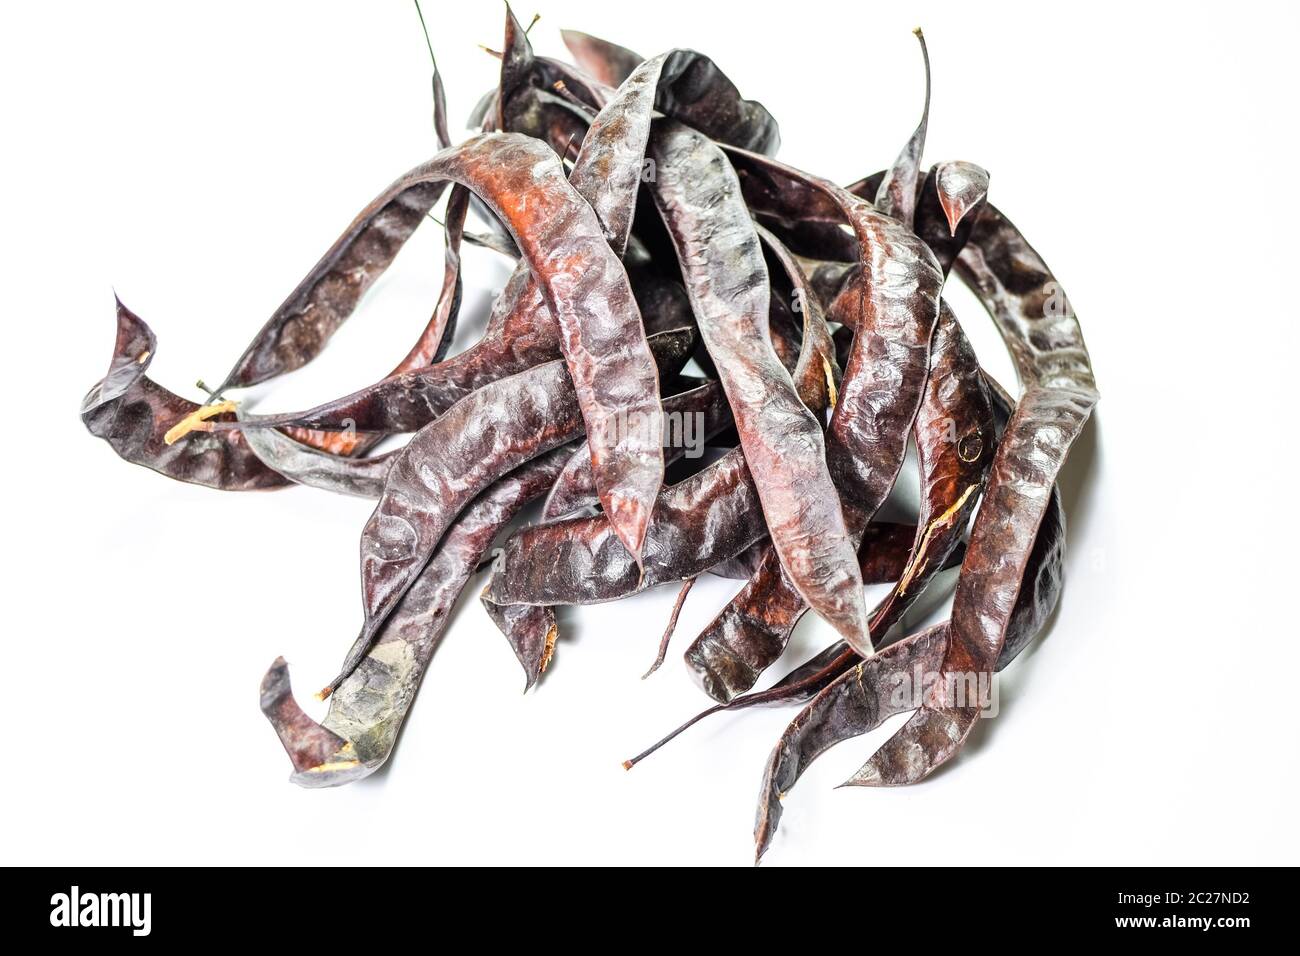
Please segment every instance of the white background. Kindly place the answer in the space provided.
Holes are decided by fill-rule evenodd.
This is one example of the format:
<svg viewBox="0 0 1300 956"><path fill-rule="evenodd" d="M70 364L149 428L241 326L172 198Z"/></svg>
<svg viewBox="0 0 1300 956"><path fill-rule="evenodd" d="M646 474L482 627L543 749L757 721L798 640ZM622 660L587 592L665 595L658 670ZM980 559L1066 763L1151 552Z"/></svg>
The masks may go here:
<svg viewBox="0 0 1300 956"><path fill-rule="evenodd" d="M3 861L19 863L749 863L753 809L763 762L792 711L754 710L705 723L629 774L618 763L704 703L682 668L679 653L737 586L704 579L689 599L668 665L643 683L674 589L562 615L564 636L546 682L526 697L514 658L473 599L463 602L386 771L345 789L311 793L288 784L288 761L255 704L260 676L277 653L288 657L300 691L330 676L361 622L356 543L372 504L309 490L223 495L128 466L79 424L76 407L110 358L114 288L159 334L155 380L193 398L196 376L213 382L358 209L396 176L432 153L427 53L410 3L301 3L63 4L7 8L3 37L4 462ZM651 54L679 45L702 49L781 121L784 159L847 183L889 163L917 121L923 86L912 26L924 25L935 68L928 160L969 158L992 171L992 195L1054 267L1082 320L1104 398L1062 475L1070 517L1068 579L1058 616L1002 681L1002 716L984 723L954 765L910 790L833 790L899 723L831 751L793 789L769 863L1297 863L1297 636L1291 606L1295 533L1296 176L1294 6L1108 4L822 3L774 4L546 2L532 37L539 52L562 55L558 28L573 25ZM255 396L260 411L303 407L379 378L423 327L441 274L438 230L423 230L318 362ZM495 78L496 64L475 45L500 46L500 5L429 2L426 10L457 122ZM507 271L490 253L470 251L464 346ZM987 367L1012 382L1000 343L969 295L951 296ZM809 620L779 671L829 637Z"/></svg>

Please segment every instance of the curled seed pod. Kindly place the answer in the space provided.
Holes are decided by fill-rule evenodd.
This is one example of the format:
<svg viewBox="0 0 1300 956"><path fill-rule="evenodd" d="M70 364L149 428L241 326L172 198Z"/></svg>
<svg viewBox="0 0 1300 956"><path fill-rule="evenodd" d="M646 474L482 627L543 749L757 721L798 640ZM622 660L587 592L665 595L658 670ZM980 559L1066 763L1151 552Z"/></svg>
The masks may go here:
<svg viewBox="0 0 1300 956"><path fill-rule="evenodd" d="M769 759L763 778L755 827L756 861L768 850L782 814L781 800L816 757L837 743L867 733L888 718L915 706L913 695L897 693L911 674L934 675L948 645L948 626L945 622L900 642L859 663L819 693L784 732Z"/></svg>
<svg viewBox="0 0 1300 956"><path fill-rule="evenodd" d="M470 192L458 184L451 190L446 211L445 267L442 290L431 317L420 337L400 363L390 373L390 378L441 361L450 348L462 299L460 244L464 236L464 226ZM383 433L362 433L353 428L343 432L336 432L287 427L284 433L300 444L334 455L361 455L384 438ZM283 454L291 450L281 442L273 445ZM268 439L264 444L269 452L275 439Z"/></svg>
<svg viewBox="0 0 1300 956"><path fill-rule="evenodd" d="M363 275L366 288L386 269L415 228L389 232L387 222L403 204L397 197L380 197L363 211L259 333L214 396L231 387L263 382L305 364L323 349L329 337L352 312L365 289L339 292L339 274ZM462 298L460 249L470 194L462 185L453 187L446 211L444 284L430 319L416 343L389 375L394 376L442 360L451 344ZM285 432L298 442L337 455L363 454L383 437L350 430L345 435L291 426ZM440 145L447 147L441 80L434 62L435 125ZM329 308L318 312L322 302Z"/></svg>
<svg viewBox="0 0 1300 956"><path fill-rule="evenodd" d="M428 368L389 377L373 385L305 411L245 417L242 429L296 426L314 430L417 431L458 402L486 384L560 358L558 329L548 316L541 292L526 266L516 271L495 301L483 338L464 352Z"/></svg>
<svg viewBox="0 0 1300 956"><path fill-rule="evenodd" d="M431 182L455 181L479 194L508 226L532 270L561 332L559 336L587 428L596 479L602 502L623 544L637 558L655 496L663 476L658 378L629 280L605 239L596 215L571 186L553 155L538 141L510 134L494 134L475 138L442 154L398 180L385 194L423 193ZM619 427L629 421L644 423L644 427ZM597 373L601 370L614 373L609 379Z"/></svg>
<svg viewBox="0 0 1300 956"><path fill-rule="evenodd" d="M316 723L300 708L293 696L286 662L283 657L278 657L263 678L260 689L260 708L276 730L291 760L295 773L336 773L342 770L351 770L359 765L350 742Z"/></svg>
<svg viewBox="0 0 1300 956"><path fill-rule="evenodd" d="M172 442L165 437L177 422L220 411L216 406L203 407L182 398L154 383L146 374L156 351L156 339L151 329L118 300L116 304L117 332L113 356L107 375L89 391L81 406L81 418L90 433L105 440L121 458L178 480L224 490L252 490L274 488L289 484L285 478L262 463L238 433L195 430Z"/></svg>
<svg viewBox="0 0 1300 956"><path fill-rule="evenodd" d="M363 211L270 318L232 368L216 392L257 384L305 365L322 350L330 337L354 310L363 293L380 276L444 192L445 181L414 184L411 188L382 195Z"/></svg>
<svg viewBox="0 0 1300 956"><path fill-rule="evenodd" d="M561 357L558 328L527 265L515 271L494 305L483 337L466 351L427 368L392 376L366 388L306 411L246 417L242 428L299 426L319 430L350 430L398 432L415 432L476 390L491 383ZM634 265L629 267L629 277L642 308L648 334L691 326L687 297L681 287Z"/></svg>
<svg viewBox="0 0 1300 956"><path fill-rule="evenodd" d="M351 673L332 694L328 713L320 726L309 720L293 702L285 664L279 658L263 684L262 708L294 762L294 782L306 787L338 786L368 775L388 760L424 672L447 629L455 603L499 531L528 503L543 494L568 455L568 448L558 448L520 467L479 496L453 523L438 550L385 624L373 646L354 648L344 668Z"/></svg>

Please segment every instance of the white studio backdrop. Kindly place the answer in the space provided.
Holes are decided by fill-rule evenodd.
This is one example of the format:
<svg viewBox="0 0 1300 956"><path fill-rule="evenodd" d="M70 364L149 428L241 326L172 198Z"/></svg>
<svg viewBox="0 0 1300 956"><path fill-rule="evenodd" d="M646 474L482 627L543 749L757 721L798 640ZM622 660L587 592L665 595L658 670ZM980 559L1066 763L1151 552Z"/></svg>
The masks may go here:
<svg viewBox="0 0 1300 956"><path fill-rule="evenodd" d="M387 769L346 789L308 792L288 784L289 763L257 706L258 680L277 654L289 659L301 703L321 717L308 692L332 674L361 622L356 541L372 504L305 489L233 495L178 484L122 462L77 421L78 401L105 370L113 339L113 290L159 334L153 378L192 399L196 377L213 381L363 204L433 150L427 52L410 2L377 3L75 4L9 6L2 35L5 336L5 680L4 862L52 864L425 863L747 864L762 764L793 710L756 710L711 719L629 773L619 763L708 702L686 677L679 653L738 586L705 577L690 595L666 667L642 683L676 590L561 614L562 643L543 685L525 697L518 665L468 588ZM1018 223L1068 289L1092 352L1103 400L1061 477L1070 520L1066 591L1048 630L1002 678L1000 717L981 726L959 760L919 787L883 791L834 789L900 722L827 753L792 791L768 863L1296 863L1296 633L1287 604L1293 540L1295 302L1292 287L1297 15L1291 5L862 3L624 5L553 0L530 34L538 51L563 56L559 27L577 27L650 54L681 45L703 50L781 121L784 160L846 183L889 163L917 122L924 88L913 26L925 27L935 74L927 160L970 159L992 171L992 200ZM246 395L257 411L300 408L377 380L424 326L441 277L441 235L423 228L320 358L278 385ZM457 126L496 76L502 5L427 3L425 10ZM469 343L508 270L495 255L470 248L461 347ZM986 367L1014 383L1000 340L969 294L950 296ZM831 639L826 626L808 619L776 674Z"/></svg>

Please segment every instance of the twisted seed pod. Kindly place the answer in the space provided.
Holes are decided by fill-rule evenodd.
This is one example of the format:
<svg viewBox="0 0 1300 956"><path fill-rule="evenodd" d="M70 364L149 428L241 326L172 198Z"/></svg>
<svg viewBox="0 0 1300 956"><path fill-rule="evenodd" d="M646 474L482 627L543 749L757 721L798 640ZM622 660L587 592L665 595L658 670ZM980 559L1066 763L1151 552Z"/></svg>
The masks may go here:
<svg viewBox="0 0 1300 956"><path fill-rule="evenodd" d="M253 490L275 488L289 484L285 478L262 463L237 432L191 432L178 440L166 441L169 431L178 422L217 408L204 409L155 384L146 374L156 351L156 337L150 328L119 301L116 305L117 333L112 360L107 375L89 391L81 406L81 419L90 433L106 441L120 457L175 479L224 490Z"/></svg>

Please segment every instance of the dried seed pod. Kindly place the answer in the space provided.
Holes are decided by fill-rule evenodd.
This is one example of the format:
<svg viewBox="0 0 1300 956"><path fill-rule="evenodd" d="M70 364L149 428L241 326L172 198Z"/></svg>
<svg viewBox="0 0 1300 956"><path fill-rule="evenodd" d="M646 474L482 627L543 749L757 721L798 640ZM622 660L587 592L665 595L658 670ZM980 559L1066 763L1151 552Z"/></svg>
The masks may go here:
<svg viewBox="0 0 1300 956"><path fill-rule="evenodd" d="M107 375L89 391L81 406L81 419L91 433L105 440L121 458L178 480L224 490L250 490L274 488L289 484L286 479L262 463L237 432L194 431L171 443L164 438L177 422L217 408L205 409L174 394L153 382L146 374L156 350L156 339L151 329L118 300L116 305L117 331L113 357Z"/></svg>
<svg viewBox="0 0 1300 956"><path fill-rule="evenodd" d="M986 211L959 260L959 271L984 299L1009 346L1025 389L1003 433L973 530L954 599L949 644L940 669L940 679L914 716L847 782L851 785L872 786L905 784L920 780L958 752L985 705L986 686L1002 653L1042 522L1049 513L1056 474L1099 397L1079 326L1063 292L1045 264L1009 221ZM953 699L949 689L959 681L981 687L978 700Z"/></svg>
<svg viewBox="0 0 1300 956"><path fill-rule="evenodd" d="M770 346L766 328L768 316L768 276L755 230L742 200L737 179L719 149L700 134L666 120L657 127L650 151L660 172L652 192L674 242L700 330L728 396L746 460L758 491L773 547L789 580L807 602L851 643L868 646L866 611L855 551L827 466L828 452L817 419L800 400L793 383ZM698 213L709 209L707 221Z"/></svg>
<svg viewBox="0 0 1300 956"><path fill-rule="evenodd" d="M444 277L442 290L431 317L420 337L400 363L389 373L392 377L439 362L446 356L453 339L462 298L461 262L460 248L470 193L464 187L454 186L447 203ZM284 431L291 438L310 447L337 455L361 455L383 439L383 433L374 434L358 432L353 429L343 432L322 431L291 427Z"/></svg>
<svg viewBox="0 0 1300 956"><path fill-rule="evenodd" d="M469 199L473 194L463 186L454 185L450 193L446 209L444 271L442 290L431 317L418 340L389 374L389 378L442 362L452 343L462 298L461 260L460 251ZM302 429L289 428L287 434L315 447L338 454L354 454L373 446L381 435L359 435L349 442L346 436Z"/></svg>
<svg viewBox="0 0 1300 956"><path fill-rule="evenodd" d="M605 229L607 239L620 257L626 250L631 232L637 196L644 171L643 161L650 132L652 112L664 62L671 54L665 54L639 65L590 122L569 181L592 206Z"/></svg>
<svg viewBox="0 0 1300 956"><path fill-rule="evenodd" d="M294 782L306 787L338 786L368 775L388 760L424 672L449 623L455 603L497 534L526 504L542 495L570 452L562 447L540 456L495 483L458 516L434 556L386 622L373 646L353 650L346 668L352 674L332 693L328 715L319 726L306 717L292 700L286 667L279 658L263 683L262 707L294 762Z"/></svg>
<svg viewBox="0 0 1300 956"><path fill-rule="evenodd" d="M561 357L558 328L527 265L515 271L494 304L483 338L465 351L428 368L391 377L366 388L306 411L246 417L243 428L299 426L319 430L350 430L398 432L416 432L464 398L488 384ZM647 334L689 327L692 323L684 291L676 284L630 264L629 277L642 308Z"/></svg>
<svg viewBox="0 0 1300 956"><path fill-rule="evenodd" d="M818 694L784 732L768 762L763 778L755 827L756 861L768 850L782 814L781 800L813 760L836 743L867 733L889 717L915 707L913 694L899 694L900 679L918 673L932 680L949 642L947 621L900 642L861 662Z"/></svg>
<svg viewBox="0 0 1300 956"><path fill-rule="evenodd" d="M318 354L339 326L351 315L362 295L380 276L442 195L446 181L413 184L407 189L385 193L365 208L270 318L232 368L216 391L218 395L232 388L257 384L303 366Z"/></svg>

